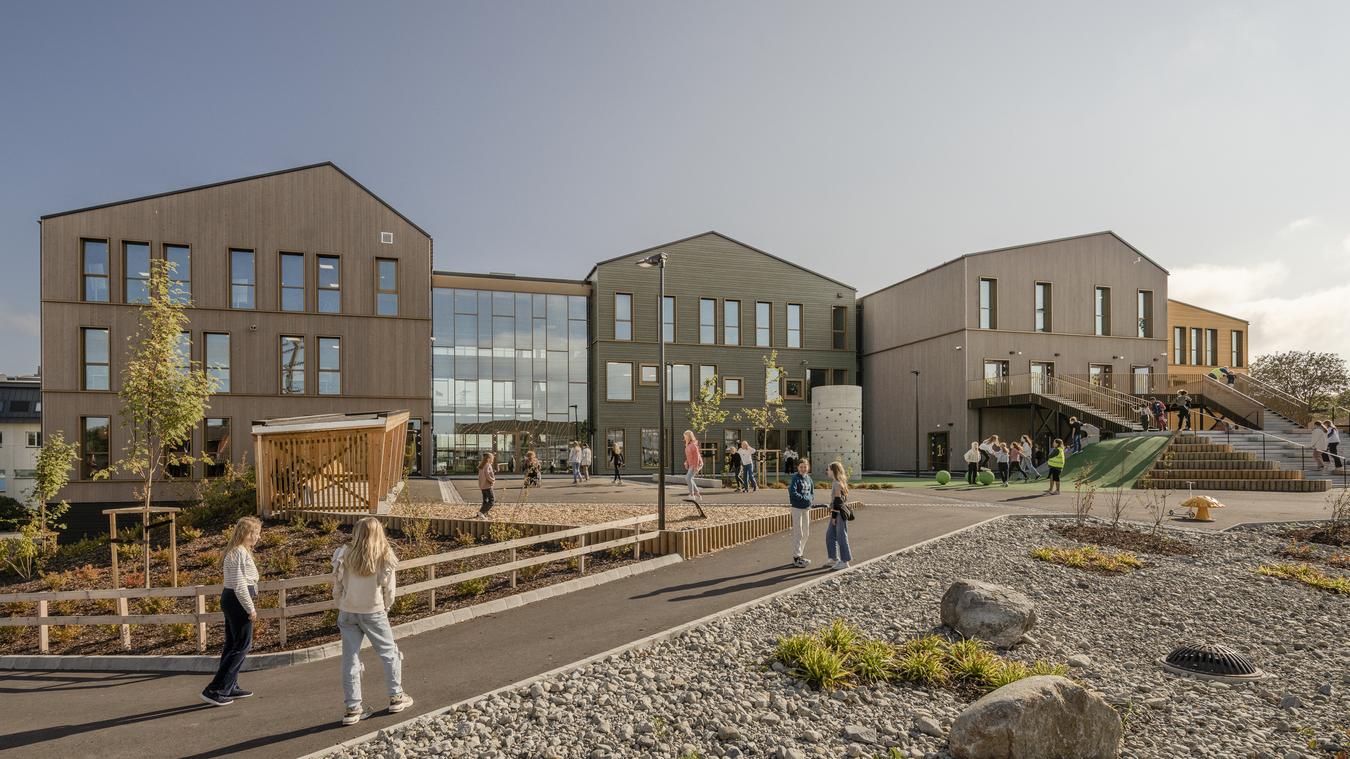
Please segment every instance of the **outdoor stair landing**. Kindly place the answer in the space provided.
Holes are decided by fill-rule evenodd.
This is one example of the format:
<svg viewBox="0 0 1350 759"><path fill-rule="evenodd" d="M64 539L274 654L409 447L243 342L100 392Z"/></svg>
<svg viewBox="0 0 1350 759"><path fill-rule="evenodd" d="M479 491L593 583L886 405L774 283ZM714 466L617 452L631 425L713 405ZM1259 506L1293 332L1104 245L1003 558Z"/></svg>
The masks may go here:
<svg viewBox="0 0 1350 759"><path fill-rule="evenodd" d="M1141 488L1262 491L1285 492L1319 492L1327 490L1330 483L1325 480L1306 480L1301 470L1281 468L1279 461L1259 459L1256 452L1235 450L1232 444L1218 442L1213 438L1198 434L1177 434L1155 462L1153 467L1136 485Z"/></svg>

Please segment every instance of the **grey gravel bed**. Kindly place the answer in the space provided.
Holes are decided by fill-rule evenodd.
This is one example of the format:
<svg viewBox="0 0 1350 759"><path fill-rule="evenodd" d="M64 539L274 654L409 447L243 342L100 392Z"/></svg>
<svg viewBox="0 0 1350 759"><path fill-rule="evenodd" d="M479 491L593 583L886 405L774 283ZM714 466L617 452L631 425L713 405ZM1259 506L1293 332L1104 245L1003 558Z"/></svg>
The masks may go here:
<svg viewBox="0 0 1350 759"><path fill-rule="evenodd" d="M664 641L389 731L340 755L348 757L541 757L714 756L799 757L886 756L893 746L906 757L949 758L944 733L970 699L948 690L882 684L831 693L813 692L767 665L768 653L777 638L844 618L873 635L895 640L931 631L937 623L940 596L952 580L970 578L1006 584L1027 593L1036 603L1040 623L1010 657L1078 663L1071 674L1115 705L1125 719L1125 757L1327 757L1350 723L1350 599L1258 575L1253 570L1284 543L1277 528L1183 535L1202 548L1199 557L1144 556L1151 566L1127 576L1105 576L1030 560L1031 547L1077 545L1049 531L1058 519L1005 519L866 566ZM1163 673L1155 661L1179 643L1214 641L1247 653L1272 677L1257 684L1233 685L1177 677Z"/></svg>

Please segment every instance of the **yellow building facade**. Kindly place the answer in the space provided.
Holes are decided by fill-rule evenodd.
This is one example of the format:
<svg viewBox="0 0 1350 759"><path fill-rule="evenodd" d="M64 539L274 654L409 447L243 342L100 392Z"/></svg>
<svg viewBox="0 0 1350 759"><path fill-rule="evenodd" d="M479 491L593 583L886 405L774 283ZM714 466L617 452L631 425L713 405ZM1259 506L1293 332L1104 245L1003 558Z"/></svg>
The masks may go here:
<svg viewBox="0 0 1350 759"><path fill-rule="evenodd" d="M1227 367L1235 372L1246 373L1248 366L1249 321L1176 300L1168 299L1168 374L1173 375L1207 373L1217 367Z"/></svg>

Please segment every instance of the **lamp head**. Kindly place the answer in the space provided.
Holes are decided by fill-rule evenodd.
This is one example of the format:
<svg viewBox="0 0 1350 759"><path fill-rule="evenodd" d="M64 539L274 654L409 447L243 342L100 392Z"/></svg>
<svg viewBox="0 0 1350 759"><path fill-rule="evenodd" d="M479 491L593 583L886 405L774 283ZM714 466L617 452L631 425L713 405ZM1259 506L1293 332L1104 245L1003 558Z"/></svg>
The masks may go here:
<svg viewBox="0 0 1350 759"><path fill-rule="evenodd" d="M646 268L651 268L663 265L668 259L668 255L664 252L657 252L635 262L639 267Z"/></svg>

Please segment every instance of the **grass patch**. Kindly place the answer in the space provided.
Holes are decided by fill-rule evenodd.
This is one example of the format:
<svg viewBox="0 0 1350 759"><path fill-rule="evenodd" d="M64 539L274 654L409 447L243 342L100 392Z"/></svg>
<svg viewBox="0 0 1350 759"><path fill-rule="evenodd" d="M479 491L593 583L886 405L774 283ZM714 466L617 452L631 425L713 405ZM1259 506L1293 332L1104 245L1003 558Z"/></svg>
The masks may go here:
<svg viewBox="0 0 1350 759"><path fill-rule="evenodd" d="M935 635L910 639L897 644L864 636L857 628L837 618L828 626L814 633L805 633L779 638L770 657L788 667L789 674L820 690L832 690L860 684L883 682L907 683L927 687L956 687L982 692L1037 674L1067 674L1067 667L1039 661L1030 665L1001 657L980 640L951 641Z"/></svg>
<svg viewBox="0 0 1350 759"><path fill-rule="evenodd" d="M1092 545L1076 548L1062 548L1040 547L1032 549L1029 554L1033 559L1079 569L1108 573L1124 574L1145 566L1134 554L1127 552L1106 552Z"/></svg>
<svg viewBox="0 0 1350 759"><path fill-rule="evenodd" d="M1298 582L1319 589L1346 595L1350 595L1350 578L1328 575L1317 568L1305 563L1299 564L1282 564L1262 565L1256 571L1263 575Z"/></svg>

